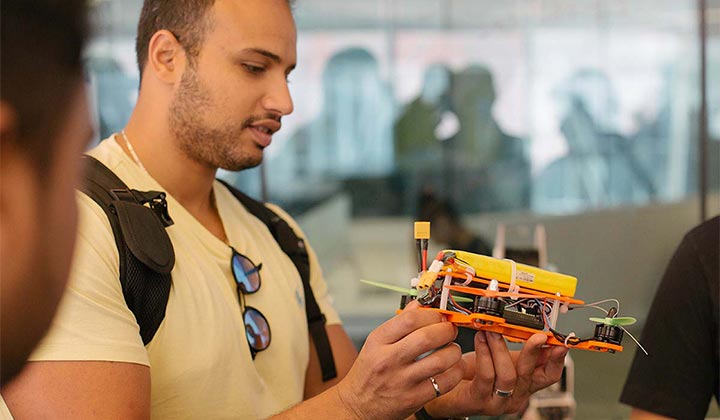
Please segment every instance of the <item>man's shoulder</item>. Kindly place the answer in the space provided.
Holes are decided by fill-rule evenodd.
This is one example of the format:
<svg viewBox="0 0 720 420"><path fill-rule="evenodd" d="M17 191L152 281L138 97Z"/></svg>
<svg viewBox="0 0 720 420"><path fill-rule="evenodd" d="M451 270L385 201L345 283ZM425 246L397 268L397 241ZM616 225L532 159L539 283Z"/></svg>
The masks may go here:
<svg viewBox="0 0 720 420"><path fill-rule="evenodd" d="M712 218L691 229L686 235L685 240L704 247L708 247L717 250L720 242L720 215Z"/></svg>
<svg viewBox="0 0 720 420"><path fill-rule="evenodd" d="M112 170L118 167L122 159L122 150L115 140L113 136L107 138L102 140L94 147L86 152L86 154L93 157L107 166Z"/></svg>
<svg viewBox="0 0 720 420"><path fill-rule="evenodd" d="M720 268L718 262L720 259L720 216L716 216L691 229L685 236L683 241L681 247L689 248L688 252L695 254L702 265L706 275L710 281L713 288L717 291Z"/></svg>

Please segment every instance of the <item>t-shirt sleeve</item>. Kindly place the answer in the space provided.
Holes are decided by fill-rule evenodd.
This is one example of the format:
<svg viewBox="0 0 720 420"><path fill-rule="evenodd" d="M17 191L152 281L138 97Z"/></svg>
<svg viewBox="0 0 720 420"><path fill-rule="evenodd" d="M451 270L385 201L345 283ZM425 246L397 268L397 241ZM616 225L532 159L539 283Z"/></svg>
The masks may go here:
<svg viewBox="0 0 720 420"><path fill-rule="evenodd" d="M317 256L304 233L295 220L279 207L274 205L267 205L271 209L284 219L288 223L298 236L305 240L310 262L310 284L319 307L321 311L325 316L327 325L334 325L342 323L340 318L332 303L332 297L329 293L327 284L325 281Z"/></svg>
<svg viewBox="0 0 720 420"><path fill-rule="evenodd" d="M29 359L35 361L111 361L137 363L149 366L148 356L139 333L139 328L132 313L126 305L119 280L118 254L109 222L101 208L85 195L78 192L79 226L74 258L68 285L50 330Z"/></svg>
<svg viewBox="0 0 720 420"><path fill-rule="evenodd" d="M712 321L714 317L708 283L699 260L696 246L690 237L686 236L669 263L655 296L640 340L650 355L637 351L620 399L624 403L646 411L674 418L704 418L717 382L717 365L713 359L713 326Z"/></svg>

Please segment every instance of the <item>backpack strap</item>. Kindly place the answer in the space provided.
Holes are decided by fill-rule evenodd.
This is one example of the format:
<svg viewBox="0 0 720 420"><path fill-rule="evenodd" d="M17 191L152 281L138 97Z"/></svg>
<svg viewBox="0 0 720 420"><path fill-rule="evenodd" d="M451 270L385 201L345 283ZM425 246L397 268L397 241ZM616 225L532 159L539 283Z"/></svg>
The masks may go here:
<svg viewBox="0 0 720 420"><path fill-rule="evenodd" d="M332 350L325 327L326 319L319 308L310 284L310 267L309 258L304 240L299 238L287 222L262 203L251 198L221 179L218 180L237 198L246 209L265 224L282 249L292 261L300 274L304 288L306 313L309 330L319 358L321 366L323 381L328 381L337 377L336 367L334 361Z"/></svg>
<svg viewBox="0 0 720 420"><path fill-rule="evenodd" d="M119 277L126 304L133 313L140 328L140 334L145 346L151 341L164 318L171 285L171 273L175 260L173 247L165 228L174 224L168 213L164 192L152 191L144 192L128 188L126 184L101 162L90 156L82 156L85 176L79 190L92 199L103 209L111 225L119 255ZM147 244L154 244L150 248Z"/></svg>

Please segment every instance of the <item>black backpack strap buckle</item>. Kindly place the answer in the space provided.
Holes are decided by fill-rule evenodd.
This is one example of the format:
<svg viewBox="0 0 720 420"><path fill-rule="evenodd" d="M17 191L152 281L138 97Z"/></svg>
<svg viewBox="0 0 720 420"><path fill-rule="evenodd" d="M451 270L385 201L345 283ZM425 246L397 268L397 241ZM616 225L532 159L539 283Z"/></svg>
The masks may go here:
<svg viewBox="0 0 720 420"><path fill-rule="evenodd" d="M133 189L113 189L108 192L114 200L119 201L131 202L139 204L143 206L147 204L155 213L163 224L163 227L168 227L174 224L174 222L169 214L165 192L153 191L140 191Z"/></svg>
<svg viewBox="0 0 720 420"><path fill-rule="evenodd" d="M147 202L150 207L157 215L163 224L164 227L172 226L174 222L170 216L168 210L168 206L166 198L166 194L163 192L150 191L145 194L151 195L149 194L155 194L148 197Z"/></svg>

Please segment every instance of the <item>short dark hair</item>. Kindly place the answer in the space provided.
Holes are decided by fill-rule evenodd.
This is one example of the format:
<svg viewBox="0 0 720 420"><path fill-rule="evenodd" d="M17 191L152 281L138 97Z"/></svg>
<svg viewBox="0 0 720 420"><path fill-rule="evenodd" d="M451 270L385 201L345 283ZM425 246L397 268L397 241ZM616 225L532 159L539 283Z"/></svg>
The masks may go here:
<svg viewBox="0 0 720 420"><path fill-rule="evenodd" d="M48 168L53 153L58 146L54 143L57 131L65 120L70 108L65 105L74 95L83 80L82 65L82 52L88 31L85 0L6 0L1 2L0 57L1 68L0 87L0 98L12 108L16 114L18 125L18 136L2 140L16 142L15 146L20 150L26 151L38 168Z"/></svg>
<svg viewBox="0 0 720 420"><path fill-rule="evenodd" d="M208 10L214 5L215 0L145 0L141 12L138 25L136 43L136 56L141 79L148 57L148 49L150 40L156 32L164 29L173 33L185 50L191 60L198 55L205 33L209 26L207 19Z"/></svg>
<svg viewBox="0 0 720 420"><path fill-rule="evenodd" d="M139 72L141 80L148 57L149 42L155 33L160 30L168 30L176 37L185 50L191 63L199 54L204 37L210 26L208 18L208 12L217 0L145 0L143 5L138 24L136 43L136 55ZM295 0L287 0L288 5L292 8Z"/></svg>

